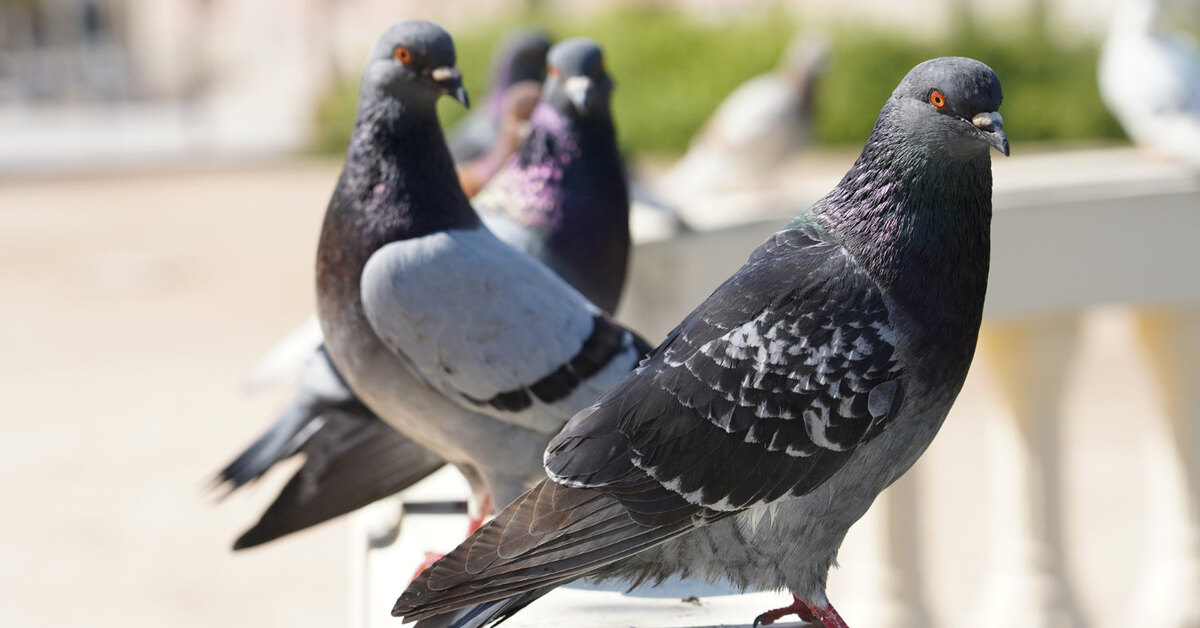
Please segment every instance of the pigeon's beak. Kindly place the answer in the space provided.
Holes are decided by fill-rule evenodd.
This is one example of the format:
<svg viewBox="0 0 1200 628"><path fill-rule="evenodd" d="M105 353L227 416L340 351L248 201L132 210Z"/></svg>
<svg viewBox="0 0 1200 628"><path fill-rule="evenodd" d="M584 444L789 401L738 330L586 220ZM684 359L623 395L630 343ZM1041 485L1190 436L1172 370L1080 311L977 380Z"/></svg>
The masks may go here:
<svg viewBox="0 0 1200 628"><path fill-rule="evenodd" d="M448 66L444 66L433 69L431 73L432 79L440 86L442 93L453 97L466 108L470 109L468 93L462 83L462 77L459 68Z"/></svg>
<svg viewBox="0 0 1200 628"><path fill-rule="evenodd" d="M582 115L587 113L589 95L592 88L592 83L591 79L585 76L573 76L566 79L563 84L564 91L568 99Z"/></svg>
<svg viewBox="0 0 1200 628"><path fill-rule="evenodd" d="M1006 156L1010 154L1008 139L1003 129L1003 120L999 112L984 112L974 116L970 122L977 128L984 139L993 147Z"/></svg>

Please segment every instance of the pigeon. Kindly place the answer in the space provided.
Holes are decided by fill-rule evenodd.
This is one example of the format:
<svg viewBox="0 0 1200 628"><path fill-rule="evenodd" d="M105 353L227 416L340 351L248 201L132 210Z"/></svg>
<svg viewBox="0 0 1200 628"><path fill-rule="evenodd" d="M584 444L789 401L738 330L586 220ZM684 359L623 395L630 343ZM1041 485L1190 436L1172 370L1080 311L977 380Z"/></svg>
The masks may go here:
<svg viewBox="0 0 1200 628"><path fill-rule="evenodd" d="M497 47L493 62L491 91L480 109L467 115L450 130L448 140L451 153L458 164L466 163L484 156L493 146L500 131L506 108L511 106L506 100L507 92L512 86L528 82L540 85L546 73L546 55L550 45L550 39L544 32L530 29L518 29L507 35Z"/></svg>
<svg viewBox="0 0 1200 628"><path fill-rule="evenodd" d="M827 65L828 45L823 41L810 36L794 38L784 53L776 70L750 79L728 95L692 141L686 154L659 179L657 189L664 198L685 207L695 199L748 186L792 156L811 141L811 121L816 86Z"/></svg>
<svg viewBox="0 0 1200 628"><path fill-rule="evenodd" d="M1181 32L1171 30L1163 24L1163 0L1124 0L1117 8L1109 35L1103 45L1099 59L1098 82L1103 101L1127 134L1135 143L1182 162L1194 170L1200 170L1200 48L1195 39Z"/></svg>
<svg viewBox="0 0 1200 628"><path fill-rule="evenodd" d="M575 40L555 46L556 73L565 80L556 80L546 96L520 156L511 159L483 202L475 202L499 237L545 262L608 313L616 309L623 283L630 244L628 210L609 105L612 81L602 70L593 83L586 73L604 58L597 44L589 40ZM245 452L218 474L235 489L264 474L273 464L303 450L306 461L258 523L235 542L235 550L252 547L356 509L407 488L441 466L442 460L385 424L355 397L329 360L321 346L306 361L297 398L280 419ZM600 246L594 254L556 257L557 251ZM568 80L574 86L577 103L565 92ZM348 469L371 469L369 473L342 472ZM649 347L638 338L642 353Z"/></svg>
<svg viewBox="0 0 1200 628"><path fill-rule="evenodd" d="M343 170L326 213L317 251L317 308L329 359L359 399L389 425L463 472L478 504L506 504L544 476L539 455L567 420L632 370L649 346L614 321L541 263L498 240L484 225L459 186L434 105L439 96L450 94L466 105L451 37L436 24L418 20L401 22L385 32L371 54L361 84L359 110ZM599 54L578 59L595 81L604 76ZM574 76L574 68L562 67L563 81L549 77L545 91L552 93Z"/></svg>
<svg viewBox="0 0 1200 628"><path fill-rule="evenodd" d="M834 189L756 249L742 267L685 318L634 372L569 421L544 452L548 478L526 492L410 584L392 611L421 628L483 626L503 620L555 587L582 576L656 582L674 575L728 581L739 588L791 590L794 604L758 615L755 625L771 623L789 613L831 628L847 626L826 596L824 582L846 532L881 491L912 465L936 434L963 383L976 346L988 276L991 208L991 148L1010 152L998 109L1002 98L999 79L987 65L972 59L945 56L919 64L905 76L883 107L861 156Z"/></svg>
<svg viewBox="0 0 1200 628"><path fill-rule="evenodd" d="M631 245L629 226L629 194L610 107L613 82L604 68L602 51L597 43L587 38L574 38L555 45L549 53L547 90L530 117L530 134L517 153L473 201L489 228L506 242L543 262L601 309L613 313L619 301Z"/></svg>

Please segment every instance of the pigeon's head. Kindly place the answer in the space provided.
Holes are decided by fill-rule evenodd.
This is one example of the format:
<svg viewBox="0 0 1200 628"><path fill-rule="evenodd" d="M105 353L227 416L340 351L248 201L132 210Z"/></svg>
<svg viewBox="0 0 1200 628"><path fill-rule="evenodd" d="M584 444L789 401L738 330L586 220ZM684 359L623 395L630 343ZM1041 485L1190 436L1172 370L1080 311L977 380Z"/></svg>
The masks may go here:
<svg viewBox="0 0 1200 628"><path fill-rule="evenodd" d="M546 58L550 45L549 37L543 31L531 29L520 29L509 34L501 43L496 55L496 64L493 75L497 82L496 87L503 88L524 81L532 81L543 82L546 70Z"/></svg>
<svg viewBox="0 0 1200 628"><path fill-rule="evenodd" d="M398 23L387 30L381 37L370 54L362 81L361 90L396 99L410 106L431 108L440 95L450 95L465 106L469 106L467 93L462 84L460 72L456 66L456 55L452 39L446 31L434 23L420 20L411 20Z"/></svg>
<svg viewBox="0 0 1200 628"><path fill-rule="evenodd" d="M543 91L543 99L559 111L572 116L587 117L608 115L613 82L605 70L603 54L599 45L593 40L586 38L573 38L559 43L551 48L547 58L547 76Z"/></svg>
<svg viewBox="0 0 1200 628"><path fill-rule="evenodd" d="M997 111L1003 98L998 76L986 65L973 59L961 57L942 57L920 63L908 73L892 94L893 126L913 139L931 148L956 155L986 152L989 146L1008 156L1009 144L1003 129L1003 119Z"/></svg>

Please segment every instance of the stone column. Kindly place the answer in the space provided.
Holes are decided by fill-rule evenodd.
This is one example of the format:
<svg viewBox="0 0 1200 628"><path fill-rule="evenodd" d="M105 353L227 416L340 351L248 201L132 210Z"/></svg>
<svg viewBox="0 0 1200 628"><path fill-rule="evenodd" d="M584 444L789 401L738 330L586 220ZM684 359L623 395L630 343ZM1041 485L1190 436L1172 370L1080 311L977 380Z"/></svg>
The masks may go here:
<svg viewBox="0 0 1200 628"><path fill-rule="evenodd" d="M1200 435L1200 315L1182 312L1146 312L1138 316L1138 329L1158 390L1157 410L1146 417L1128 417L1144 425L1146 461L1144 514L1147 522L1144 568L1132 608L1128 609L1130 623L1158 628L1200 628Z"/></svg>
<svg viewBox="0 0 1200 628"><path fill-rule="evenodd" d="M1077 323L1074 317L1031 319L985 325L981 333L978 359L985 360L1003 402L987 417L987 421L989 530L988 559L975 621L968 624L982 628L1072 628L1083 624L1063 573L1061 521L1059 434L1061 401L1067 366L1076 344Z"/></svg>

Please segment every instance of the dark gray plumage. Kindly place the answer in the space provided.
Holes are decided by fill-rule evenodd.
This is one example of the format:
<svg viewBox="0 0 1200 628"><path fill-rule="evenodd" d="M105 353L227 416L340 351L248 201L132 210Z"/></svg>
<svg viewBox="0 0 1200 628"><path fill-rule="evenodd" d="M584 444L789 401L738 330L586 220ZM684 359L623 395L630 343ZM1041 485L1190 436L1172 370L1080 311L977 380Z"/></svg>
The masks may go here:
<svg viewBox="0 0 1200 628"><path fill-rule="evenodd" d="M545 452L549 476L414 581L397 602L392 613L423 626L483 626L503 619L556 586L584 575L642 581L677 575L725 580L741 587L791 590L797 603L757 619L765 624L788 612L831 628L846 626L825 596L825 580L845 533L884 488L911 466L933 438L961 387L974 352L988 275L991 204L990 146L1009 151L1000 116L1001 86L990 68L969 58L940 58L920 64L905 77L884 106L862 155L836 188L754 252L746 264L683 321L637 370L568 423Z"/></svg>
<svg viewBox="0 0 1200 628"><path fill-rule="evenodd" d="M596 308L544 266L499 241L482 223L459 187L433 105L439 95L458 91L458 82L437 81L437 76L457 76L450 37L435 24L404 21L384 34L364 73L359 112L344 169L328 209L319 245L317 268L318 311L330 359L360 399L393 427L463 471L478 497L490 493L500 505L508 502L543 475L539 454L567 419L628 373L642 355L643 343ZM397 51L411 42L424 46L405 61Z"/></svg>
<svg viewBox="0 0 1200 628"><path fill-rule="evenodd" d="M540 118L533 123L519 158L513 158L500 174L499 185L489 186L485 201L475 203L501 239L539 259L608 312L615 310L623 284L629 248L628 205L609 108L611 82L603 71L599 46L588 39L556 45L559 80L551 79ZM257 525L240 539L234 548L243 549L344 514L411 486L440 466L440 459L393 430L358 400L337 374L322 346L309 357L296 399L275 425L221 473L219 479L236 488L266 472L275 463L304 450L305 463ZM583 76L593 83L582 106L556 95L565 95L563 83ZM367 474L333 472L350 468L373 469ZM639 340L639 352L649 349Z"/></svg>

